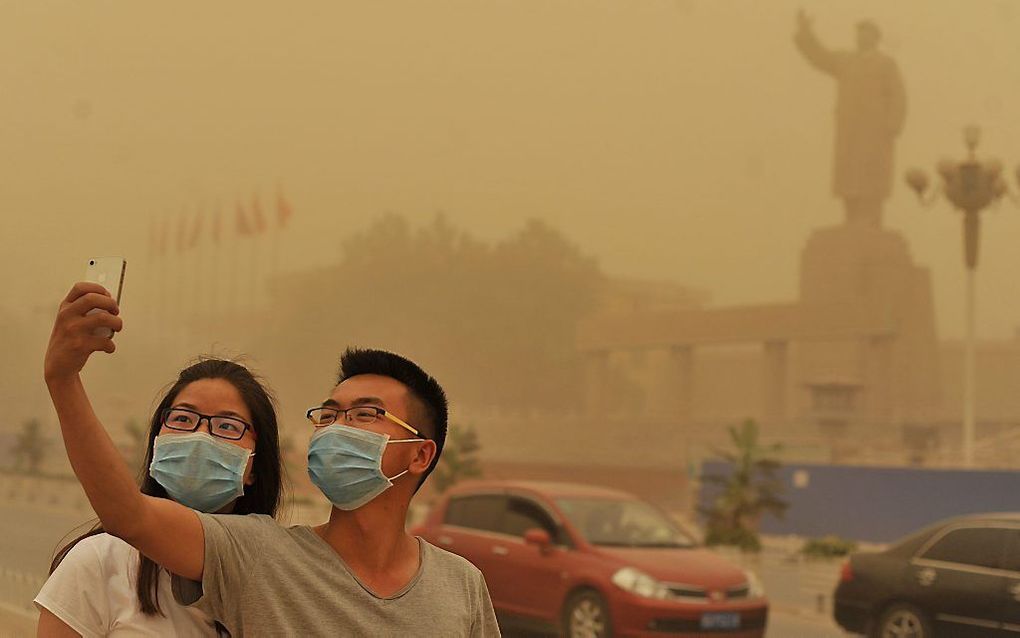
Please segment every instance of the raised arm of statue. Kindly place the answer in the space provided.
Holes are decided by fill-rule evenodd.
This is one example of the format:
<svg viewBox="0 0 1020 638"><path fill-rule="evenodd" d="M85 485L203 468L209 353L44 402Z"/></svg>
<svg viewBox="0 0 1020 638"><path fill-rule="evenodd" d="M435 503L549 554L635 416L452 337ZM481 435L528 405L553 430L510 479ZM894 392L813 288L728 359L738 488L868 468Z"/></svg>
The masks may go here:
<svg viewBox="0 0 1020 638"><path fill-rule="evenodd" d="M800 51L810 64L819 70L830 75L838 75L840 68L840 55L826 48L818 39L813 30L811 19L802 10L798 12L798 26L794 41Z"/></svg>

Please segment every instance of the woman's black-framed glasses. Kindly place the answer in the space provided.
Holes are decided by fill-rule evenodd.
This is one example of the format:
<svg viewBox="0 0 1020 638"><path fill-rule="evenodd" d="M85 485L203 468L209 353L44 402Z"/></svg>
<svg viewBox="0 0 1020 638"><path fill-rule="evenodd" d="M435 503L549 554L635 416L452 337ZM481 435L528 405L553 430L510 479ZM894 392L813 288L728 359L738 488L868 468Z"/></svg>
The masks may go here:
<svg viewBox="0 0 1020 638"><path fill-rule="evenodd" d="M204 420L208 423L209 433L214 436L229 440L240 440L251 425L237 417L213 415L205 415L186 408L166 408L161 415L161 425L173 430L185 432L195 432Z"/></svg>
<svg viewBox="0 0 1020 638"><path fill-rule="evenodd" d="M382 408L375 406L358 406L346 409L342 409L326 406L317 406L307 410L306 416L316 428L331 425L340 421L347 425L359 426L368 425L377 421L380 417L384 417L409 431L419 438L426 439L418 430ZM343 414L342 421L339 415Z"/></svg>

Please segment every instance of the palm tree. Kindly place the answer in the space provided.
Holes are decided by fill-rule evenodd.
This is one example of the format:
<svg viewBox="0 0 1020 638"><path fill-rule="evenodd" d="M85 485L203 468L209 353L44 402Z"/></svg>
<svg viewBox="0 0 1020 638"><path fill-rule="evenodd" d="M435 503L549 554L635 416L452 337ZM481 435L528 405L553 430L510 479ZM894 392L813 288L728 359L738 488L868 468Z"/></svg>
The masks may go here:
<svg viewBox="0 0 1020 638"><path fill-rule="evenodd" d="M41 424L38 419L30 419L23 424L21 431L18 435L13 450L15 461L15 470L26 472L33 475L38 474L51 442L43 434Z"/></svg>
<svg viewBox="0 0 1020 638"><path fill-rule="evenodd" d="M768 512L781 518L790 505L780 497L784 487L775 474L782 465L773 456L781 451L781 444L762 445L759 440L759 426L750 418L739 427L729 427L729 433L732 444L732 450L716 450L716 456L731 467L728 475L716 474L703 476L702 481L719 487L719 491L710 506L699 509L707 519L706 544L735 545L746 551L757 551L761 548L758 532L760 520Z"/></svg>
<svg viewBox="0 0 1020 638"><path fill-rule="evenodd" d="M462 428L457 426L450 426L440 462L435 469L434 484L438 494L442 493L459 481L468 478L478 477L482 474L477 455L481 448L476 431L471 427Z"/></svg>

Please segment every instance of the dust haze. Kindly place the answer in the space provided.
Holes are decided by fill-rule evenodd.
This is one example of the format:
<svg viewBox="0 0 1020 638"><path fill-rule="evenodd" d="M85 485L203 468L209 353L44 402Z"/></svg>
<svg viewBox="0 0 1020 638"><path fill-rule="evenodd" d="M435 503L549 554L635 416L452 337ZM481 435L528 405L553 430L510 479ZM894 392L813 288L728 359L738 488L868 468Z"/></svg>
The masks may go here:
<svg viewBox="0 0 1020 638"><path fill-rule="evenodd" d="M733 329L749 340L723 343L702 364L703 382L685 399L692 428L676 434L677 397L660 372L672 365L661 351L641 354L601 329L600 317L795 305L803 291L801 260L813 231L843 223L843 205L831 192L836 85L806 64L793 42L799 8L810 14L819 39L832 49L853 49L855 24L869 17L883 30L881 49L895 58L906 89L906 124L896 141L893 188L884 208L883 227L903 238L911 262L930 277L930 326L927 379L907 399L894 392L873 408L890 422L925 425L959 418L959 343L964 331L964 277L960 217L944 199L926 209L903 182L904 170L964 156L963 127L981 126L980 155L1000 158L1014 194L1013 167L1020 163L1019 5L1008 0L964 2L634 0L398 1L382 3L184 3L169 5L0 3L0 247L6 274L0 312L5 357L0 374L7 446L26 419L39 418L53 444L45 465L54 474L68 471L40 369L56 305L92 256L123 255L128 261L118 353L94 356L85 377L115 438L131 420L146 421L158 389L196 354L245 355L278 392L285 435L300 453L309 434L301 416L330 389L339 351L352 344L394 349L417 359L448 385L455 422L477 427L485 461L501 476L519 471L554 478L557 465L688 467L719 439L723 426L752 415L813 460L873 461L904 442L898 434L876 458L843 446L804 420L810 397L798 380L812 354L797 350L795 368L779 390L760 379L757 349L773 341L749 323ZM984 216L978 287L978 337L986 345L984 415L1004 429L1020 423L1012 382L1020 380L1020 295L1015 294L1020 213L1005 199ZM647 447L628 445L624 435L648 417ZM950 424L937 445L956 446L958 425ZM689 512L693 501L685 495L668 502ZM675 446L655 447L663 436L679 436ZM840 363L824 372L842 384ZM617 349L593 364L593 350Z"/></svg>

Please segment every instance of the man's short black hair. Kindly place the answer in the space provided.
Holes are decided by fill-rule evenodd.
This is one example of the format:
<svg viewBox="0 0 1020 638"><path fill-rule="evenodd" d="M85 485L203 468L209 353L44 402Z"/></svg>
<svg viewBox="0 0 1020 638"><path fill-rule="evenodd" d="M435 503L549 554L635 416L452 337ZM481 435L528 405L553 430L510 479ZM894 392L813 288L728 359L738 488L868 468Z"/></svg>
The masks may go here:
<svg viewBox="0 0 1020 638"><path fill-rule="evenodd" d="M446 395L438 381L413 362L389 351L370 349L349 348L341 355L337 381L337 385L352 377L368 374L383 376L395 379L407 387L417 406L412 404L411 424L427 438L436 443L436 455L419 482L419 488L434 469L442 453L447 432L448 406Z"/></svg>

